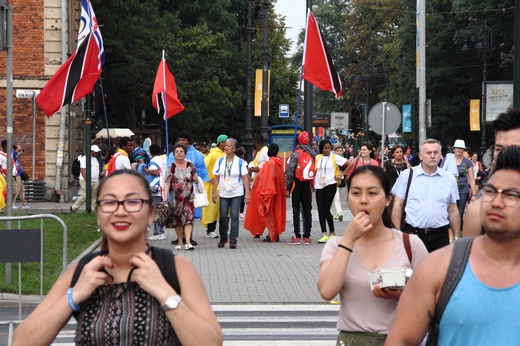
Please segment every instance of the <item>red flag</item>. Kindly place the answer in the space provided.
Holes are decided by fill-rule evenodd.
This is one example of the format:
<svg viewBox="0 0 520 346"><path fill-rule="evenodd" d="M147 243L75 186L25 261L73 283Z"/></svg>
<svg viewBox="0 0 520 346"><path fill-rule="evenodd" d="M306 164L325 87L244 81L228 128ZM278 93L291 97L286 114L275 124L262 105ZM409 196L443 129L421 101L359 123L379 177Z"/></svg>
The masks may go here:
<svg viewBox="0 0 520 346"><path fill-rule="evenodd" d="M103 43L97 20L89 0L82 0L82 8L79 33L78 34L78 46L76 50L53 76L41 91L37 98L37 102L40 107L49 118L58 111L65 105L74 102L91 93L101 73L104 60L104 50Z"/></svg>
<svg viewBox="0 0 520 346"><path fill-rule="evenodd" d="M309 9L308 14L302 67L303 69L303 79L307 80L320 89L330 91L335 94L336 98L340 97L342 93L342 85L338 74L334 66L332 58L314 17Z"/></svg>
<svg viewBox="0 0 520 346"><path fill-rule="evenodd" d="M170 71L164 58L162 58L157 73L153 90L152 103L154 107L160 115L162 115L164 120L169 118L182 112L185 108L181 103L178 97L176 84L174 76Z"/></svg>

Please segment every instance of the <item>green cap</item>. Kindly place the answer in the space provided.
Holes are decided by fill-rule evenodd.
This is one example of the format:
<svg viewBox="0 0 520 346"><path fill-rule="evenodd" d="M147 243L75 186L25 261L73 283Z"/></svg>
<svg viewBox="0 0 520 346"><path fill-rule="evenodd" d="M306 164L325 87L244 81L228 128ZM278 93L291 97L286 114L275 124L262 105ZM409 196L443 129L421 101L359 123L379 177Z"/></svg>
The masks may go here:
<svg viewBox="0 0 520 346"><path fill-rule="evenodd" d="M226 141L228 138L228 136L224 134L222 134L218 136L217 141L217 145L222 142Z"/></svg>

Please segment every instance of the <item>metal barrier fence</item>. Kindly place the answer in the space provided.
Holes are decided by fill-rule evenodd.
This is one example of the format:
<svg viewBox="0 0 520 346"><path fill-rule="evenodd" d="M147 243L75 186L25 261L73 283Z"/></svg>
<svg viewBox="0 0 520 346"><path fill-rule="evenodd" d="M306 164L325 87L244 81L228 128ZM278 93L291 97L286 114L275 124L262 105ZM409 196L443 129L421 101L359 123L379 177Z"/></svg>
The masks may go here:
<svg viewBox="0 0 520 346"><path fill-rule="evenodd" d="M14 221L18 223L17 227L7 226L11 229L0 229L0 263L14 263L18 262L18 297L19 317L19 321L0 321L0 325L9 325L9 337L8 345L11 345L13 328L15 324L21 323L22 317L22 281L21 262L40 262L40 301L43 300L43 271L44 219L52 219L58 222L62 227L63 245L62 254L62 274L67 268L68 235L66 226L62 219L52 214L35 214L37 215L15 216L4 216L0 217L0 222L5 221ZM22 221L40 219L40 229L30 229L22 228Z"/></svg>

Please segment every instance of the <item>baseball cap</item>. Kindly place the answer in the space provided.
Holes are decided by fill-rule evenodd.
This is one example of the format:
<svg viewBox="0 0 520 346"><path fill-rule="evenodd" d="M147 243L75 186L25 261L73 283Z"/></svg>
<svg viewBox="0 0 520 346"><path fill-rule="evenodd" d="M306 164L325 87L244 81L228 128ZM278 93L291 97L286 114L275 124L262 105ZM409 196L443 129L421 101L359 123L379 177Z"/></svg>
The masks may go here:
<svg viewBox="0 0 520 346"><path fill-rule="evenodd" d="M96 152L100 152L100 148L96 145L91 145L91 151Z"/></svg>
<svg viewBox="0 0 520 346"><path fill-rule="evenodd" d="M224 134L222 134L218 136L217 139L217 145L222 142L226 141L228 138L228 136Z"/></svg>

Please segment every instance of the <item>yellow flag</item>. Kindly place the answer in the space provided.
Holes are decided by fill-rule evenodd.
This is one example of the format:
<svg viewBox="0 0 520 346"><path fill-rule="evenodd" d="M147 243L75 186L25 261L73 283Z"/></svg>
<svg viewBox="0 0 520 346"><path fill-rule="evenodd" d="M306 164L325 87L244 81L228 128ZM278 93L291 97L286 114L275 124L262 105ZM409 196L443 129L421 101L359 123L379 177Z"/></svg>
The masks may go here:
<svg viewBox="0 0 520 346"><path fill-rule="evenodd" d="M478 99L471 99L470 102L469 120L470 126L470 131L480 131L480 100Z"/></svg>
<svg viewBox="0 0 520 346"><path fill-rule="evenodd" d="M261 112L262 92L262 77L263 79L262 69L256 69L255 80L254 104L254 116L261 116ZM268 101L267 114L269 117L269 100L270 88L270 69L268 72Z"/></svg>

